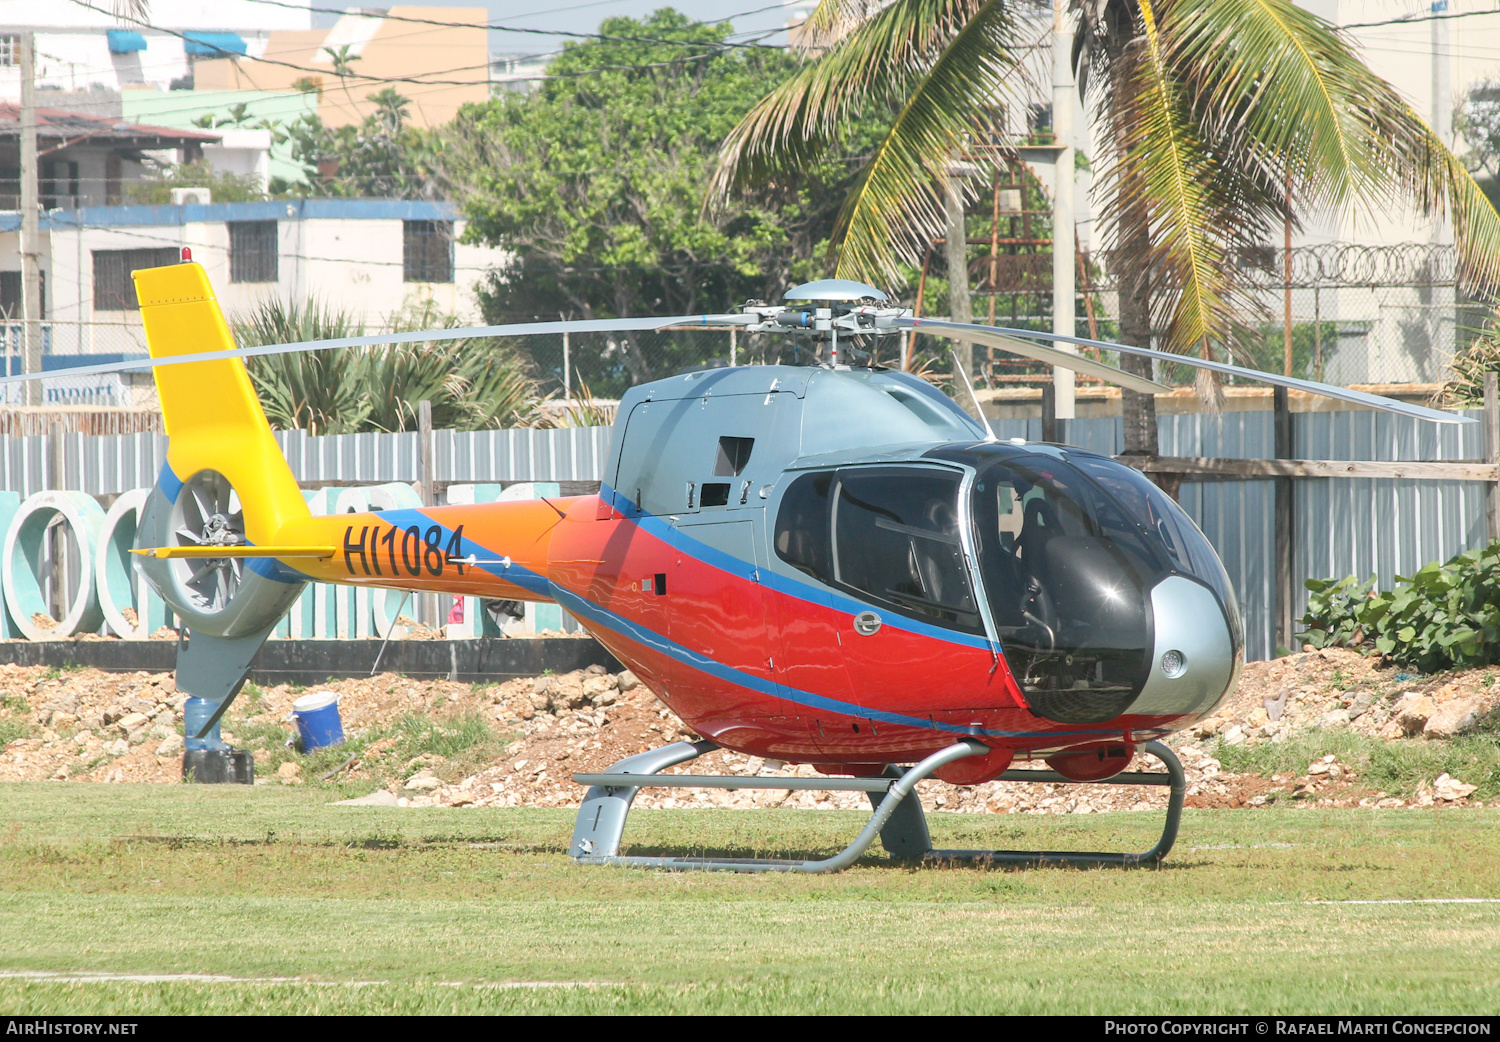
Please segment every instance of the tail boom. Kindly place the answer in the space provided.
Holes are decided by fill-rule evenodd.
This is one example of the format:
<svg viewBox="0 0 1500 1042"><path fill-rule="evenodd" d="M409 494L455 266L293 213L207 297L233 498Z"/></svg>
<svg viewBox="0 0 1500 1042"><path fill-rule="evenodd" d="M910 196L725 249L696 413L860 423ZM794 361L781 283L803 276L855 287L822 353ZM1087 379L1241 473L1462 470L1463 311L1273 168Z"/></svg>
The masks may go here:
<svg viewBox="0 0 1500 1042"><path fill-rule="evenodd" d="M324 558L285 558L285 564L314 581L447 593L456 595L541 602L554 601L548 574L548 556L553 530L571 509L594 513L597 496L552 500L535 500L309 517L293 521L278 532L273 545L334 548L332 556Z"/></svg>

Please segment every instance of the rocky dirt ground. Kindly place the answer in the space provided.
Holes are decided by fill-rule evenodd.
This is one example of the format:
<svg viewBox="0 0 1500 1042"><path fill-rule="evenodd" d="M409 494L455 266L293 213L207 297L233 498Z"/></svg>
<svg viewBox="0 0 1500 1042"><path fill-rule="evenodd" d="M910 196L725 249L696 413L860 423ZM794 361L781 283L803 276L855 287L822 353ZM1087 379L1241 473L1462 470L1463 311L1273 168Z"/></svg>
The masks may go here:
<svg viewBox="0 0 1500 1042"><path fill-rule="evenodd" d="M392 674L333 682L320 689L339 693L344 728L357 755L336 777L373 789L363 801L413 806L575 806L583 792L570 775L603 769L626 755L692 736L629 672L612 675L595 666L588 671L475 686L445 681L418 681ZM1494 673L1483 670L1429 677L1408 676L1352 651L1329 649L1246 666L1236 690L1214 715L1171 739L1187 770L1190 807L1253 807L1284 796L1310 806L1480 806L1475 786L1444 774L1404 798L1374 790L1334 757L1318 758L1298 773L1265 776L1226 772L1212 753L1222 747L1280 741L1314 729L1345 729L1398 744L1446 739L1482 723L1500 700ZM180 782L182 702L170 675L0 666L0 781ZM1165 804L1165 791L1154 788L1003 783L958 787L932 782L920 789L927 808L974 812L1074 813L1153 809ZM284 750L280 740L293 699L307 690L282 686L247 691L231 712L223 737L232 743L259 734L258 784L301 784L313 777L312 764ZM641 792L641 807L866 807L864 794L774 790L654 790ZM470 720L484 719L494 737L462 755L405 754L398 727L403 719ZM815 777L813 769L718 750L678 770L687 773Z"/></svg>

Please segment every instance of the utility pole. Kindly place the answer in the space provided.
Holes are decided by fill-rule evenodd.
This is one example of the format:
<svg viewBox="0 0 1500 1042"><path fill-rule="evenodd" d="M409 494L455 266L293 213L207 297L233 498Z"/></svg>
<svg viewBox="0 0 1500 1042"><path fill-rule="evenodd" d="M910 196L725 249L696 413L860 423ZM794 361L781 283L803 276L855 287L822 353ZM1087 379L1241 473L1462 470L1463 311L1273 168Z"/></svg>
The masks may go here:
<svg viewBox="0 0 1500 1042"><path fill-rule="evenodd" d="M1060 146L1056 159L1053 211L1053 333L1071 337L1075 331L1075 250L1073 110L1075 87L1072 63L1073 35L1067 9L1068 0L1054 0L1052 120L1056 146ZM1075 416L1075 372L1054 367L1053 379L1055 418L1072 420ZM1076 345L1057 343L1056 348L1076 353Z"/></svg>
<svg viewBox="0 0 1500 1042"><path fill-rule="evenodd" d="M23 32L18 39L21 86L20 137L20 187L21 219L20 248L22 271L23 373L39 373L42 368L40 257L37 121L35 102L35 45L33 33ZM24 403L33 406L42 404L42 387L40 381L25 382Z"/></svg>
<svg viewBox="0 0 1500 1042"><path fill-rule="evenodd" d="M955 162L949 170L945 185L946 195L947 227L945 241L945 256L949 278L949 299L950 321L957 323L971 323L972 311L969 291L965 207L962 188L962 177L971 170L968 165ZM973 345L966 342L953 342L951 346L954 358L953 396L967 412L975 408L963 389L965 380L973 382Z"/></svg>

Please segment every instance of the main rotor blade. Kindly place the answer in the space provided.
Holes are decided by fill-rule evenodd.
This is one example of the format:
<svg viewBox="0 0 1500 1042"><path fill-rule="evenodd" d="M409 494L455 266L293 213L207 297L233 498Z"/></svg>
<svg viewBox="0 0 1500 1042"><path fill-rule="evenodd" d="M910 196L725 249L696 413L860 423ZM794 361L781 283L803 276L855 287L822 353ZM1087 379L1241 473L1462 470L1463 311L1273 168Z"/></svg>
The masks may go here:
<svg viewBox="0 0 1500 1042"><path fill-rule="evenodd" d="M525 323L386 334L260 346L117 362L57 369L44 372L0 377L0 385L39 379L114 373L201 362L315 351L338 348L453 340L479 337L524 336L584 332L622 332L657 329L668 326L735 324L743 315L693 315L658 318L612 319Z"/></svg>
<svg viewBox="0 0 1500 1042"><path fill-rule="evenodd" d="M962 324L922 319L897 320L897 324L923 331L922 327L933 326L1041 340L1070 343L1120 352L1252 379L1257 381L1437 423L1454 424L1475 423L1474 419L1344 387L1306 380L1189 356L1108 342L1037 331Z"/></svg>
<svg viewBox="0 0 1500 1042"><path fill-rule="evenodd" d="M1019 340L992 327L923 319L896 319L895 327L916 329L921 326L918 331L954 340L994 347L1035 360L1083 373L1147 394L1171 391L1170 386L1128 373L1120 369L1084 356Z"/></svg>

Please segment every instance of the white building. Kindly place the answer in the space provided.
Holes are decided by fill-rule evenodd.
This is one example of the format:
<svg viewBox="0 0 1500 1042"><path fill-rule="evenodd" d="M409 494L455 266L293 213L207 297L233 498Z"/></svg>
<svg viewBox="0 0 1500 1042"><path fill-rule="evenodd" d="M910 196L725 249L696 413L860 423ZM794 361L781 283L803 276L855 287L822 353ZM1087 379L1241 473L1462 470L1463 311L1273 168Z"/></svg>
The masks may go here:
<svg viewBox="0 0 1500 1042"><path fill-rule="evenodd" d="M312 299L374 327L405 305L425 301L469 324L479 321L476 290L505 258L503 251L458 242L465 225L451 204L420 201L312 199L253 203L89 207L48 213L42 218L46 368L57 368L145 355L145 344L131 270L179 262L184 247L205 267L226 315L232 320L268 297L298 303ZM138 402L134 387L149 389L149 378L109 376L48 384L48 400L127 405ZM19 280L19 213L0 213L0 279ZM6 328L3 366L20 372L19 323Z"/></svg>
<svg viewBox="0 0 1500 1042"><path fill-rule="evenodd" d="M144 86L164 90L190 82L193 62L236 54L261 55L274 31L312 29L310 0L294 0L283 6L243 0L151 0L146 25L113 16L107 1L88 6L58 1L39 3L32 0L0 0L0 25L7 30L32 30L36 38L38 86L44 91L118 90ZM19 99L19 74L13 47L5 48L5 36L0 34L0 99Z"/></svg>

